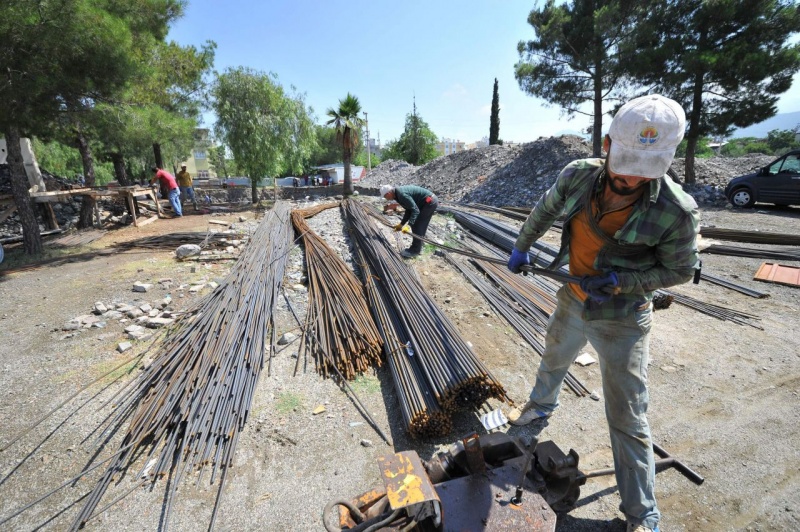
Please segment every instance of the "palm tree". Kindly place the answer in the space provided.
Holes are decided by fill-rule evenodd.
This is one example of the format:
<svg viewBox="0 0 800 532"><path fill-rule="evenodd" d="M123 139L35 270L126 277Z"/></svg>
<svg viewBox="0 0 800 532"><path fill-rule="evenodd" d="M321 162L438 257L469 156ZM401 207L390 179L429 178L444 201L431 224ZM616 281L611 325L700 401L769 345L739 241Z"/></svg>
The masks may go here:
<svg viewBox="0 0 800 532"><path fill-rule="evenodd" d="M348 92L347 96L339 101L339 109L328 108L327 114L330 118L326 125L333 124L336 130L336 137L343 147L344 180L343 193L346 197L354 192L350 165L354 150L358 143L358 135L365 122L360 116L361 106L358 98Z"/></svg>

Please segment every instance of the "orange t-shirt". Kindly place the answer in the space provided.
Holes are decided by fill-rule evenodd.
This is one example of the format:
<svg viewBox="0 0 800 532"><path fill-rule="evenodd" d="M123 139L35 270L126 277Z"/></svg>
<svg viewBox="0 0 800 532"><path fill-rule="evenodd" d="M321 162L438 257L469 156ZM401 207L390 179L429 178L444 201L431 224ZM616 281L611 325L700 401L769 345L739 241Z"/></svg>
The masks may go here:
<svg viewBox="0 0 800 532"><path fill-rule="evenodd" d="M584 209L570 220L570 239L569 268L570 274L580 277L587 275L597 275L603 273L594 269L594 262L604 243L591 227L587 218L588 210ZM599 220L598 225L605 235L612 237L626 222L634 206L633 204L621 209L607 213ZM580 300L585 301L587 297L579 285L571 283L569 285L573 292ZM593 216L597 211L597 202L593 198L591 205Z"/></svg>

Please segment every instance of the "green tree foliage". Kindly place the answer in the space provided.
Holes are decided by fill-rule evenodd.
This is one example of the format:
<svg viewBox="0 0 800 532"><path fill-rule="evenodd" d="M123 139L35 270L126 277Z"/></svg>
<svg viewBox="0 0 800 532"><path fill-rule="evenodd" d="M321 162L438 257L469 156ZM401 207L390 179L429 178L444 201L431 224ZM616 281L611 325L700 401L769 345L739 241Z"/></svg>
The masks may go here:
<svg viewBox="0 0 800 532"><path fill-rule="evenodd" d="M414 102L413 111L407 115L404 130L399 139L388 142L383 151L383 160L391 159L402 160L415 165L423 165L439 156L437 149L438 138L428 125L418 114Z"/></svg>
<svg viewBox="0 0 800 532"><path fill-rule="evenodd" d="M336 163L340 161L342 156L342 145L337 139L337 133L336 128L324 125L315 125L317 144L310 157L309 161L311 166L318 166Z"/></svg>
<svg viewBox="0 0 800 532"><path fill-rule="evenodd" d="M711 139L705 137L698 140L695 153L695 157L700 158L709 158L714 156L715 154L709 145L711 143ZM688 143L687 139L683 139L676 150L676 157L685 157L687 149Z"/></svg>
<svg viewBox="0 0 800 532"><path fill-rule="evenodd" d="M336 137L342 148L342 156L344 167L344 175L343 192L345 196L353 194L353 186L351 170L351 162L359 143L359 133L364 125L364 120L360 118L361 106L357 97L348 93L345 98L340 100L338 109L331 108L327 109L328 120L326 125L333 125L336 131Z"/></svg>
<svg viewBox="0 0 800 532"><path fill-rule="evenodd" d="M778 155L782 155L788 151L799 148L800 144L796 139L797 132L794 130L773 130L768 133L766 141L773 154Z"/></svg>
<svg viewBox="0 0 800 532"><path fill-rule="evenodd" d="M243 67L228 69L217 77L213 88L214 106L217 117L215 129L218 138L230 148L239 168L252 179L252 203L258 202L257 184L266 176L277 177L286 172L302 172L316 144L312 109L307 107L303 96L287 94L279 83L275 74L267 74Z"/></svg>
<svg viewBox="0 0 800 532"><path fill-rule="evenodd" d="M749 154L770 154L771 150L767 142L762 139L751 137L747 137L732 140L725 144L720 151L721 155L731 157L737 157Z"/></svg>
<svg viewBox="0 0 800 532"><path fill-rule="evenodd" d="M229 156L227 147L223 145L209 147L209 158L214 166L219 177L224 177L239 176L239 171L235 159Z"/></svg>
<svg viewBox="0 0 800 532"><path fill-rule="evenodd" d="M736 157L752 153L778 156L794 149L800 149L800 142L795 140L796 130L771 130L768 134L766 139L753 137L749 137L735 138L728 141L720 150L721 155L732 157Z"/></svg>
<svg viewBox="0 0 800 532"><path fill-rule="evenodd" d="M114 161L118 179L121 184L128 184L129 179L124 172L127 164L119 164L129 158L135 168L148 168L155 163L152 147L154 143L159 144L164 158L173 169L190 153L194 142L194 132L202 109L207 98L207 87L206 78L213 65L215 43L207 42L199 50L193 46L180 46L175 43L154 42L137 58L141 65L141 73L112 104L100 103L94 107L93 122L97 136L102 142L99 152L104 159Z"/></svg>
<svg viewBox="0 0 800 532"><path fill-rule="evenodd" d="M686 182L695 182L694 158L699 140L707 136L726 136L733 127L746 127L775 115L777 98L791 87L792 77L800 68L800 44L789 44L789 38L800 30L800 13L795 2L790 0L670 0L654 4L645 22L640 25L635 39L631 39L631 56L627 64L629 73L638 77L643 84L682 103L687 112Z"/></svg>
<svg viewBox="0 0 800 532"><path fill-rule="evenodd" d="M34 254L42 251L38 225L29 201L28 186L17 143L20 136L47 135L53 124L67 112L77 115L94 102L110 99L136 75L138 68L136 59L138 36L147 34L152 40L164 40L169 23L181 14L183 3L179 0L63 0L55 2L43 2L31 0L4 0L0 5L0 79L0 94L4 103L0 106L0 128L9 144L8 155L12 170L12 190L23 227L24 246L27 253Z"/></svg>
<svg viewBox="0 0 800 532"><path fill-rule="evenodd" d="M353 163L358 166L368 167L368 162L372 168L380 164L383 158L375 153L369 153L369 161L368 159L368 155L365 148L364 150L363 146L356 154L353 159Z"/></svg>
<svg viewBox="0 0 800 532"><path fill-rule="evenodd" d="M498 81L496 77L494 81L493 94L491 108L490 124L489 143L491 145L499 144L499 130L500 126L499 109L499 100Z"/></svg>
<svg viewBox="0 0 800 532"><path fill-rule="evenodd" d="M638 19L647 8L649 2L642 0L575 0L558 4L553 0L547 0L543 7L532 9L527 20L537 36L533 41L520 41L517 48L521 59L515 66L515 76L522 90L561 108L568 117L578 114L592 116L591 130L594 156L600 156L602 144L603 101L622 99L626 84L622 72L625 61L622 54L622 43L630 34ZM593 103L592 113L583 112L580 107L587 102Z"/></svg>
<svg viewBox="0 0 800 532"><path fill-rule="evenodd" d="M79 152L73 147L65 145L57 141L45 142L35 137L32 141L32 147L39 166L43 169L59 177L73 181L83 174L82 162ZM112 163L102 163L95 166L95 176L97 184L105 185L114 179L114 169Z"/></svg>

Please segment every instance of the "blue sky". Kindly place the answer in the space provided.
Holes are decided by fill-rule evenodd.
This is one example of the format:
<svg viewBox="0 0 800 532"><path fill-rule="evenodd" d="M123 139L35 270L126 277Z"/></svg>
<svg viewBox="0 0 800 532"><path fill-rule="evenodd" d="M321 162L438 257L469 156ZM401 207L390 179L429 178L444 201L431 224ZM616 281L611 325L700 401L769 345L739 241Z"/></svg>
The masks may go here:
<svg viewBox="0 0 800 532"><path fill-rule="evenodd" d="M380 138L382 144L399 137L415 97L418 112L438 137L456 139L470 143L488 135L490 108L494 79L498 78L500 102L500 137L506 141L527 142L545 136L578 131L589 125L589 118L578 115L570 121L560 115L560 110L522 92L513 76L513 66L518 60L517 43L535 36L526 19L535 2L514 0L451 1L311 0L189 0L184 17L174 25L168 37L183 45L215 41L218 45L214 69L242 66L277 74L280 84L306 94L307 103L313 107L319 124L325 120L325 113L349 92L357 96L368 115L370 138ZM779 113L800 111L800 76L796 76L793 89L780 100ZM207 113L205 126L213 126L213 115Z"/></svg>

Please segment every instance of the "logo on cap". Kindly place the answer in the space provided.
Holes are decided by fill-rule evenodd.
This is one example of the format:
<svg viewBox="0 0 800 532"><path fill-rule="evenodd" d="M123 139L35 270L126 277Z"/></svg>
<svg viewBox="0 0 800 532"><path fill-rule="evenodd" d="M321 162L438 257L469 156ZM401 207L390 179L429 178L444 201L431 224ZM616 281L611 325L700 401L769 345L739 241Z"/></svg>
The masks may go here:
<svg viewBox="0 0 800 532"><path fill-rule="evenodd" d="M639 142L645 145L650 145L654 144L658 141L659 135L658 131L655 127L649 126L641 131L639 135Z"/></svg>

